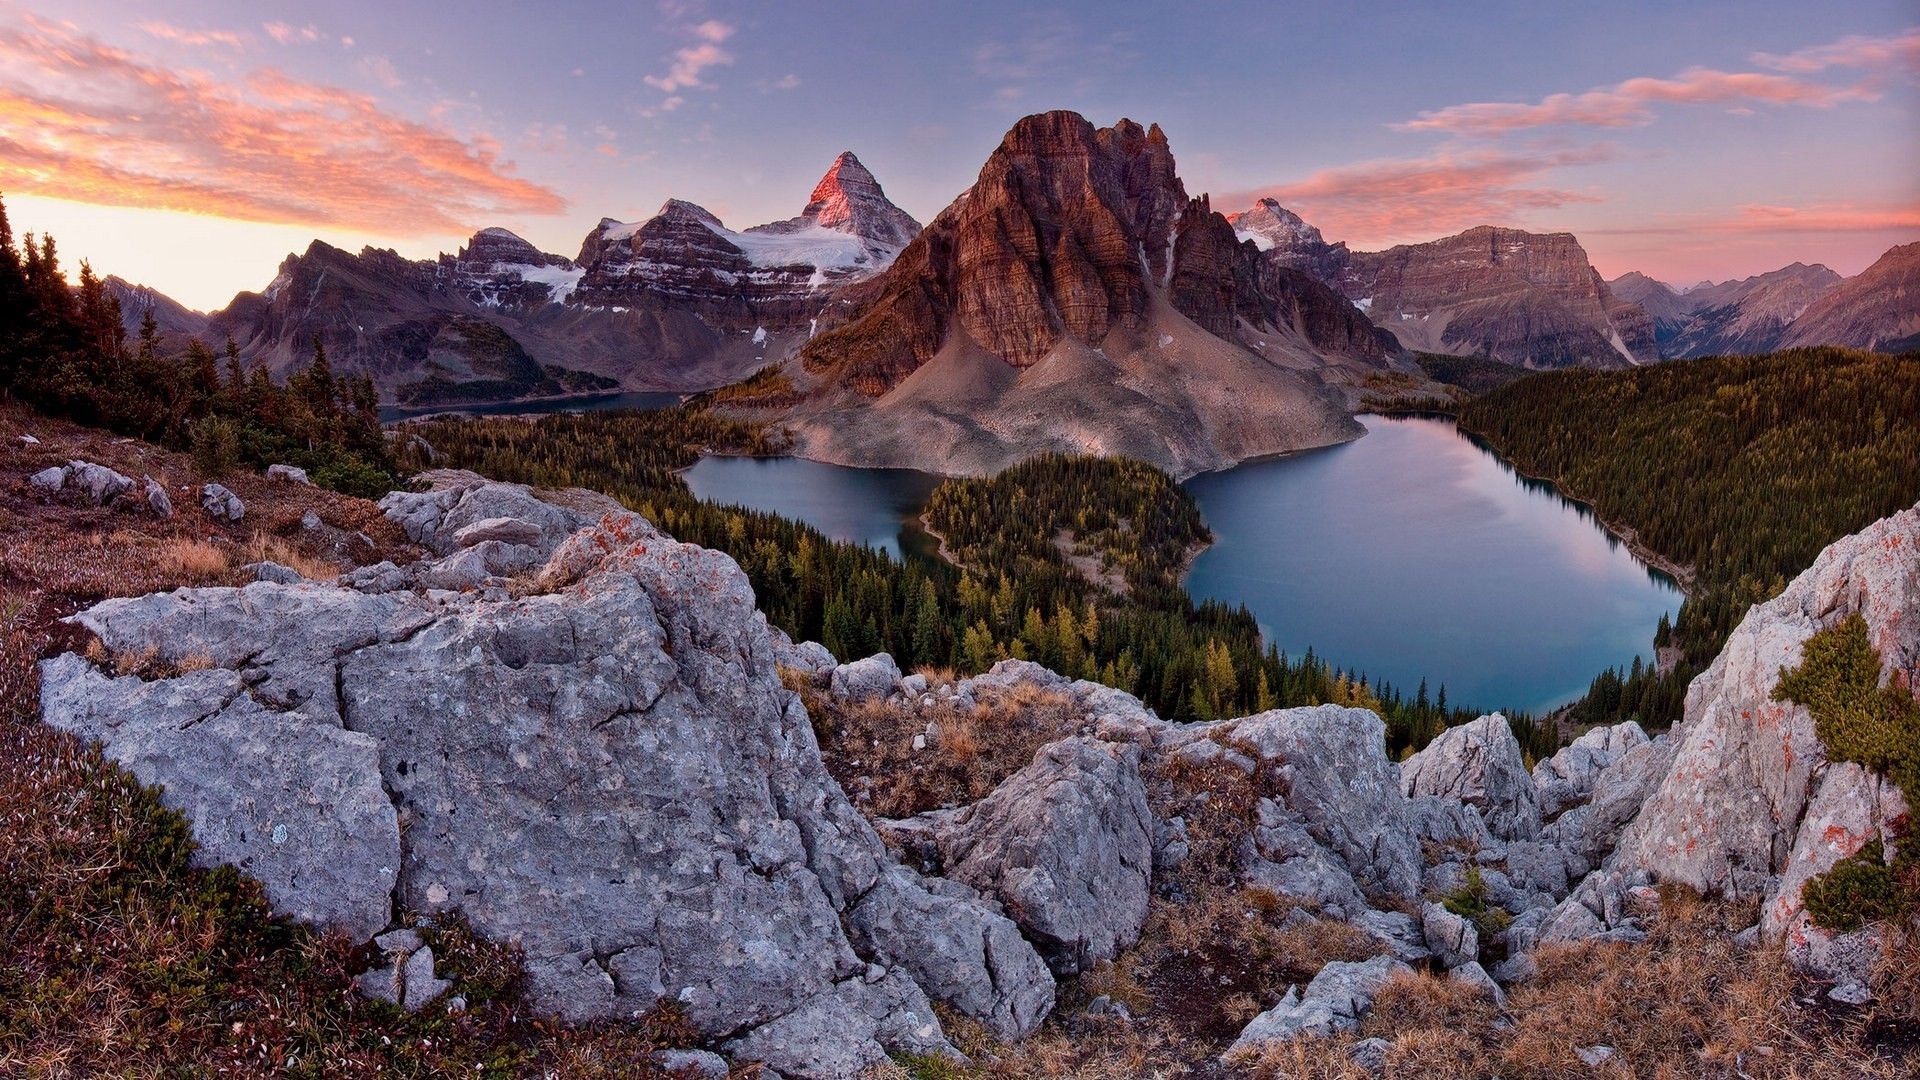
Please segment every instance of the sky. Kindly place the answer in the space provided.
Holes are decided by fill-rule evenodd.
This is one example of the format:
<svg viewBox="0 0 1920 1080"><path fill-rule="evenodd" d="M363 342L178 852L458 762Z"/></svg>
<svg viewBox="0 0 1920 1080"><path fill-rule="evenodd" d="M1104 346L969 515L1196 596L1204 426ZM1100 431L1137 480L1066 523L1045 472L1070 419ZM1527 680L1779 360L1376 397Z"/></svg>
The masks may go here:
<svg viewBox="0 0 1920 1080"><path fill-rule="evenodd" d="M975 2L616 3L126 0L0 0L0 187L16 232L51 231L66 261L151 285L200 310L269 283L280 260L318 238L353 251L370 244L418 258L455 249L479 227L506 226L548 251L572 255L599 218L644 219L671 196L702 203L734 228L794 216L838 151L854 150L898 204L925 222L967 187L1008 127L1023 114L1067 107L1102 125L1124 117L1164 127L1188 190L1231 212L1269 194L1358 250L1429 240L1481 223L1575 232L1604 276L1639 270L1679 285L1751 275L1803 260L1854 275L1893 244L1920 240L1920 2L1912 0L1554 3L1219 4Z"/></svg>

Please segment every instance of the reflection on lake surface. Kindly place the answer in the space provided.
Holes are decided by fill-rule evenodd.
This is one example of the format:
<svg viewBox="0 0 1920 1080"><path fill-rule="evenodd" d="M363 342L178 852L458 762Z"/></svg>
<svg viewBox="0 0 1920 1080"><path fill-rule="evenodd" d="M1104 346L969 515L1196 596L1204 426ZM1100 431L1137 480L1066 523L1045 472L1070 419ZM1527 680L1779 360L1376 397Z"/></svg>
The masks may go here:
<svg viewBox="0 0 1920 1080"><path fill-rule="evenodd" d="M835 540L867 544L900 558L903 548L926 554L914 539L925 535L910 529L940 477L906 469L857 469L792 458L767 459L707 457L683 474L694 495L709 502L741 505L803 521Z"/></svg>
<svg viewBox="0 0 1920 1080"><path fill-rule="evenodd" d="M1669 579L1643 566L1584 509L1542 484L1526 481L1444 419L1367 417L1368 436L1350 444L1196 477L1188 483L1218 541L1197 559L1187 584L1193 596L1247 604L1272 642L1295 656L1310 646L1329 662L1394 682L1410 694L1422 677L1448 686L1450 701L1490 708L1542 709L1577 698L1600 669L1651 654L1651 636L1661 613L1676 611L1682 597Z"/></svg>
<svg viewBox="0 0 1920 1080"><path fill-rule="evenodd" d="M1247 605L1271 642L1296 657L1310 647L1332 664L1392 682L1411 696L1423 676L1435 692L1443 682L1454 704L1539 710L1573 700L1599 670L1649 655L1659 614L1677 611L1681 596L1669 580L1642 565L1582 508L1545 485L1523 479L1443 419L1365 417L1369 435L1353 443L1195 477L1188 483L1217 539L1197 560L1187 583L1194 597ZM855 469L796 459L707 458L685 474L697 497L781 514L809 523L835 539L928 556L933 544L911 525L939 477L913 471Z"/></svg>

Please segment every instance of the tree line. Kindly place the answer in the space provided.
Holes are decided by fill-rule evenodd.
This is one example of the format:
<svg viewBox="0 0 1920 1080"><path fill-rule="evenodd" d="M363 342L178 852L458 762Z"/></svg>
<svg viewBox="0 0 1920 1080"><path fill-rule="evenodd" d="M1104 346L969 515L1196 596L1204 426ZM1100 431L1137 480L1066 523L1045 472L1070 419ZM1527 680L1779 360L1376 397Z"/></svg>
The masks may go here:
<svg viewBox="0 0 1920 1080"><path fill-rule="evenodd" d="M1776 595L1830 543L1920 499L1920 359L1835 348L1809 348L1766 355L1702 358L1622 371L1567 370L1524 378L1468 403L1459 414L1461 428L1486 440L1525 474L1547 478L1610 522L1631 527L1650 548L1693 569L1694 582L1676 620L1658 643L1678 650L1675 665L1665 673L1649 665L1601 673L1580 710L1581 719L1600 724L1630 718L1661 726L1680 719L1686 684L1715 657L1748 607Z"/></svg>
<svg viewBox="0 0 1920 1080"><path fill-rule="evenodd" d="M1251 612L1211 602L1195 604L1177 583L1187 548L1207 535L1191 500L1166 475L1138 462L1059 457L1037 459L995 480L948 480L931 496L929 516L963 565L912 555L900 560L872 547L835 541L803 523L743 507L696 500L678 473L707 452L766 455L785 449L779 434L757 423L722 416L697 403L666 410L516 418L449 418L408 424L409 466L447 464L538 486L582 486L610 494L682 540L725 551L745 569L768 620L797 639L817 639L842 659L889 651L906 669L930 665L974 673L1004 658L1023 658L1134 693L1169 720L1200 720L1326 702L1371 708L1386 719L1395 752L1423 745L1445 728L1479 715L1422 685L1412 695L1308 653L1292 658L1263 642ZM1051 538L1064 526L1085 542L1090 557L1111 561L1132 587L1118 594L1072 571ZM1535 754L1552 753L1557 735L1524 715L1510 714L1522 739Z"/></svg>
<svg viewBox="0 0 1920 1080"><path fill-rule="evenodd" d="M196 338L178 355L164 348L151 307L145 311L137 335L128 335L121 304L83 260L77 286L68 282L53 236L26 234L16 244L4 203L0 200L0 397L19 400L41 412L179 449L192 449L203 471L214 474L237 463L258 466L279 462L304 467L317 484L355 494L378 496L394 484L373 382L365 376L335 376L317 339L311 361L281 385L262 366L244 364L231 337L225 342L224 360Z"/></svg>

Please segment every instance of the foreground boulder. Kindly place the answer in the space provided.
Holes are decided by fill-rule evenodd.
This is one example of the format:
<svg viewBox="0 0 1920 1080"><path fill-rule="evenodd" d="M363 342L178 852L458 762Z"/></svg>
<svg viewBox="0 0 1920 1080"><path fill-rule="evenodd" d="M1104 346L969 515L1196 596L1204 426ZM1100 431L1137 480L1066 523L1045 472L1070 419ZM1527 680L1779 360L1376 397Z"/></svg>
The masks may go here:
<svg viewBox="0 0 1920 1080"><path fill-rule="evenodd" d="M1380 957L1363 962L1334 962L1326 964L1303 991L1292 987L1278 1004L1249 1022L1224 1056L1229 1061L1301 1036L1327 1036L1356 1028L1382 987L1397 974L1413 971L1408 965L1390 957Z"/></svg>
<svg viewBox="0 0 1920 1080"><path fill-rule="evenodd" d="M937 847L945 875L1001 901L1057 973L1072 974L1115 957L1134 942L1147 915L1154 851L1154 825L1140 776L1140 751L1136 746L1073 737L1041 747L1032 762L978 802L958 812L927 815L908 827Z"/></svg>
<svg viewBox="0 0 1920 1080"><path fill-rule="evenodd" d="M1362 887L1409 899L1419 892L1422 865L1409 801L1402 793L1392 764L1385 755L1385 723L1372 712L1332 704L1267 712L1202 728L1206 736L1247 753L1313 839L1339 857Z"/></svg>
<svg viewBox="0 0 1920 1080"><path fill-rule="evenodd" d="M79 460L71 460L64 466L50 467L31 476L28 481L33 487L50 494L74 492L96 505L104 505L133 489L135 484L132 479L106 466Z"/></svg>
<svg viewBox="0 0 1920 1080"><path fill-rule="evenodd" d="M223 485L216 483L208 483L201 488L201 505L204 511L216 520L232 523L238 523L244 519L246 510L244 502L239 496Z"/></svg>
<svg viewBox="0 0 1920 1080"><path fill-rule="evenodd" d="M1852 764L1830 760L1805 706L1773 697L1782 669L1797 666L1805 640L1858 612L1883 663L1882 683L1920 671L1920 507L1893 515L1831 545L1777 597L1750 609L1711 666L1690 685L1672 764L1621 842L1613 863L1714 895L1764 898L1762 930L1769 939L1784 939L1795 963L1830 978L1862 980L1878 951L1876 929L1840 936L1811 923L1800 892L1807 881L1876 840L1892 842L1911 811L1895 785Z"/></svg>
<svg viewBox="0 0 1920 1080"><path fill-rule="evenodd" d="M198 669L170 678L111 677L75 654L42 665L44 719L94 739L190 820L205 862L230 862L261 878L276 908L365 940L390 925L397 912L464 916L481 934L522 948L533 1008L572 1021L643 1012L670 998L702 1032L791 1077L841 1077L884 1062L889 1051L950 1052L916 972L960 1008L1012 1036L1030 1029L1051 1004L1052 981L1034 951L990 903L904 875L825 771L805 709L775 674L773 640L739 568L723 555L672 540L634 514L610 512L561 540L522 596L266 582L109 601L76 616L115 655L152 655L158 670ZM393 503L422 537L439 540L530 495L453 477L441 488ZM553 506L532 519L556 529L580 510Z"/></svg>
<svg viewBox="0 0 1920 1080"><path fill-rule="evenodd" d="M1400 785L1406 796L1445 796L1477 808L1491 833L1502 840L1527 840L1538 834L1540 823L1539 795L1507 718L1495 713L1449 729L1400 765Z"/></svg>

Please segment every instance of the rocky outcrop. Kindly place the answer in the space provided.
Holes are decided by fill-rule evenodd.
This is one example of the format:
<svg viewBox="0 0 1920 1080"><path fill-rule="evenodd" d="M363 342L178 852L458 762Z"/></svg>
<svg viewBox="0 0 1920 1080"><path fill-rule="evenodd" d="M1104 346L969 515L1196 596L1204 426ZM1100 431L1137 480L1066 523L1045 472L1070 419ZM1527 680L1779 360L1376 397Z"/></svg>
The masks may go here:
<svg viewBox="0 0 1920 1080"><path fill-rule="evenodd" d="M29 486L51 495L71 493L98 506L107 504L132 490L135 485L132 479L106 466L74 459L63 466L53 466L29 476Z"/></svg>
<svg viewBox="0 0 1920 1080"><path fill-rule="evenodd" d="M1411 973L1412 968L1388 956L1362 962L1335 962L1325 965L1303 991L1292 987L1277 1005L1258 1016L1247 1025L1223 1058L1230 1061L1256 1053L1269 1046L1302 1036L1329 1036L1356 1028L1380 991L1396 974Z"/></svg>
<svg viewBox="0 0 1920 1080"><path fill-rule="evenodd" d="M1393 764L1385 757L1385 724L1370 711L1331 705L1270 711L1213 725L1207 736L1245 751L1258 762L1310 836L1337 856L1363 887L1410 899L1419 889L1422 861L1412 824L1412 809L1400 788Z"/></svg>
<svg viewBox="0 0 1920 1080"><path fill-rule="evenodd" d="M1525 766L1523 753L1505 716L1493 713L1449 729L1400 765L1400 787L1408 797L1441 796L1475 808L1493 835L1504 840L1527 840L1538 834L1540 823L1539 793Z"/></svg>
<svg viewBox="0 0 1920 1080"><path fill-rule="evenodd" d="M885 1061L887 1051L947 1052L921 983L1010 1038L1030 1030L1051 1004L1052 982L1038 956L997 909L951 883L927 883L899 867L825 772L803 707L776 677L773 641L741 571L723 555L673 541L634 515L610 510L566 533L593 497L481 483L468 474L438 473L431 491L392 496L386 509L424 545L443 550L472 524L506 516L534 524L550 554L516 597L486 586L458 593L410 588L423 568L375 568L342 581L200 589L101 603L75 617L115 655L146 655L173 677L113 676L70 654L41 668L46 721L102 742L108 755L151 783L193 824L201 861L230 863L261 879L275 908L365 941L407 914L464 916L479 932L523 949L532 1007L571 1020L636 1013L671 998L704 1034L791 1077L841 1077ZM404 985L430 963L414 952L394 968Z"/></svg>
<svg viewBox="0 0 1920 1080"><path fill-rule="evenodd" d="M223 485L216 483L208 483L201 488L200 497L202 509L213 519L235 525L244 519L246 511L245 503L239 496Z"/></svg>
<svg viewBox="0 0 1920 1080"><path fill-rule="evenodd" d="M1114 958L1136 940L1147 913L1153 862L1154 825L1140 776L1139 747L1075 737L1041 747L1032 762L978 802L953 813L935 813L905 827L937 852L942 874L1000 900L1058 974L1073 974Z"/></svg>
<svg viewBox="0 0 1920 1080"><path fill-rule="evenodd" d="M1798 665L1801 647L1813 634L1858 612L1884 662L1885 678L1912 680L1920 662L1920 507L1887 518L1831 545L1777 597L1752 608L1730 636L1719 658L1690 686L1672 765L1621 842L1613 863L1717 895L1764 898L1763 931L1787 940L1790 956L1831 976L1857 976L1862 943L1842 940L1809 922L1800 894L1805 881L1875 840L1892 841L1911 811L1892 784L1849 763L1830 761L1805 706L1773 697L1782 669Z"/></svg>
<svg viewBox="0 0 1920 1080"><path fill-rule="evenodd" d="M1540 814L1551 819L1565 809L1589 798L1601 773L1628 751L1650 740L1637 722L1628 721L1617 725L1598 727L1584 733L1533 768L1532 779L1539 794Z"/></svg>

